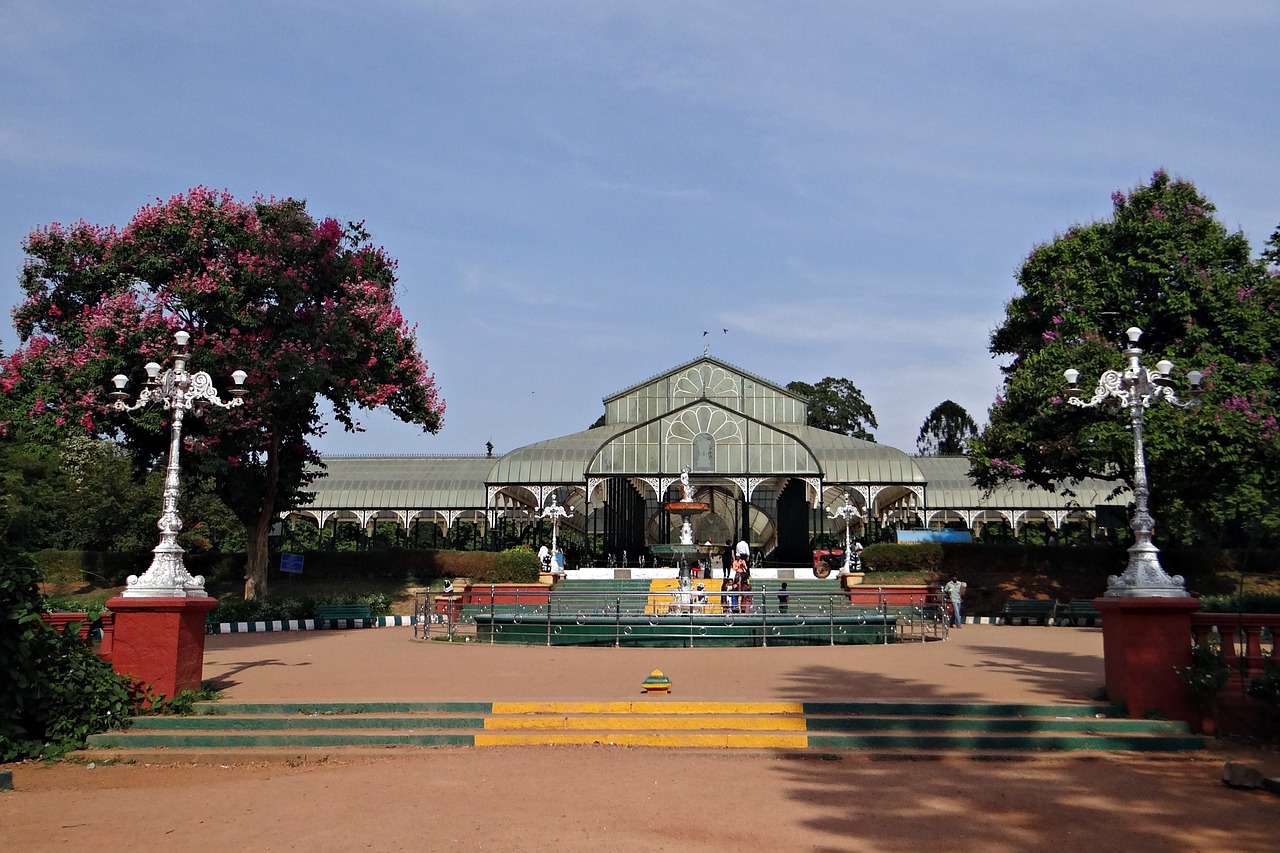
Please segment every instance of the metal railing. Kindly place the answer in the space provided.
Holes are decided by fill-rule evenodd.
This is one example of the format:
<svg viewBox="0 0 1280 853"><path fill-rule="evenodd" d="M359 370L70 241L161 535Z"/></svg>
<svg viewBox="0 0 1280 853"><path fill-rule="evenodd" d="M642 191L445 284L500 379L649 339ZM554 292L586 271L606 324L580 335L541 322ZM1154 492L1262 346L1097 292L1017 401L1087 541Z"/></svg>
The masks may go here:
<svg viewBox="0 0 1280 853"><path fill-rule="evenodd" d="M643 641L671 645L787 645L824 643L921 641L946 639L948 631L945 604L940 593L890 597L879 589L872 603L866 603L868 589L859 589L860 604L852 604L848 592L783 591L764 582L748 591L679 589L638 591L618 590L565 591L474 588L463 594L419 594L415 604L414 634L416 638L475 639L495 644L503 632L520 634L517 642L555 644L626 645Z"/></svg>

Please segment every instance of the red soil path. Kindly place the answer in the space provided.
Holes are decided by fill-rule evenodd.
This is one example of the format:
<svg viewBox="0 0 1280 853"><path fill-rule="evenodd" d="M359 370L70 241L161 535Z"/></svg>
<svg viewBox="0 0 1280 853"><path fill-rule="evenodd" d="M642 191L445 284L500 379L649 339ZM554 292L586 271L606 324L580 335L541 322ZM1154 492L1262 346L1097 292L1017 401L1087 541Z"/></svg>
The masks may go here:
<svg viewBox="0 0 1280 853"><path fill-rule="evenodd" d="M31 851L81 849L108 851L154 845L186 850L417 850L696 851L1144 850L1271 851L1280 846L1280 796L1222 787L1222 758L1231 754L1280 775L1280 755L1217 745L1199 754L1152 758L1131 755L1030 757L1024 760L888 759L856 754L829 756L764 751L675 751L615 747L438 749L385 758L331 759L322 763L152 766L11 765L15 791L0 794L0 850ZM672 678L674 699L934 699L946 701L1088 702L1102 683L1101 635L1093 629L967 626L946 642L917 646L756 649L555 649L414 642L408 628L209 637L204 676L220 683L227 701L589 699L638 699L642 679L656 667Z"/></svg>

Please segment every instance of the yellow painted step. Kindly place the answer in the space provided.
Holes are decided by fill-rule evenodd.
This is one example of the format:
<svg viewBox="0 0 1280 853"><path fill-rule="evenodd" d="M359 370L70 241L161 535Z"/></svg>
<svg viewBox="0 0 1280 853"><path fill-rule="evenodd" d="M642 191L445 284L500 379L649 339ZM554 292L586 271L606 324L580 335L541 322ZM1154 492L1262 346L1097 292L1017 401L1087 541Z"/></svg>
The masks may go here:
<svg viewBox="0 0 1280 853"><path fill-rule="evenodd" d="M800 734L668 733L645 733L621 731L585 733L561 732L492 733L476 734L475 746L498 746L577 745L603 744L633 746L707 748L796 749L807 749L808 737Z"/></svg>
<svg viewBox="0 0 1280 853"><path fill-rule="evenodd" d="M484 724L485 731L547 730L574 730L597 731L601 730L656 731L678 730L725 731L806 731L806 722L802 717L736 716L722 715L710 716L655 716L538 715L510 717L487 717Z"/></svg>
<svg viewBox="0 0 1280 853"><path fill-rule="evenodd" d="M716 702L647 700L605 702L541 701L493 702L491 712L495 715L542 714L574 715L579 714L706 715L720 714L737 715L802 715L804 705L799 702Z"/></svg>

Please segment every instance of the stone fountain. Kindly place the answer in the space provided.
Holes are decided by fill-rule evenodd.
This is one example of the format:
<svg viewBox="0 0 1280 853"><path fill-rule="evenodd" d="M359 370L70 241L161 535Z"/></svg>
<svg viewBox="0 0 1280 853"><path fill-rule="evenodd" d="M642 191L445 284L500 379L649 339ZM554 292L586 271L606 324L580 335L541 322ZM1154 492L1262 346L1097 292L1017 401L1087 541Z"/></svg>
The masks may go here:
<svg viewBox="0 0 1280 853"><path fill-rule="evenodd" d="M695 542L691 520L691 514L710 511L710 503L696 500L696 495L689 478L690 468L681 469L680 480L682 495L680 500L664 502L662 507L669 512L678 513L682 519L678 542L667 545L655 545L650 550L656 555L669 557L676 561L679 567L679 577L683 580L689 579L689 564L697 558L701 549Z"/></svg>

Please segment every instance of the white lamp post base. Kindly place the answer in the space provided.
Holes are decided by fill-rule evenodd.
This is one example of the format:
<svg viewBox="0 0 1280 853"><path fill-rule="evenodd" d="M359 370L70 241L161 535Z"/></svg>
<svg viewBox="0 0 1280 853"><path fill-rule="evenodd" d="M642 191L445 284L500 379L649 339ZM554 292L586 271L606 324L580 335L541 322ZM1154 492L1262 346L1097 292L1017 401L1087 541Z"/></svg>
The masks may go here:
<svg viewBox="0 0 1280 853"><path fill-rule="evenodd" d="M141 576L128 576L126 589L121 595L128 598L165 598L189 598L208 597L204 585L206 579L202 576L192 576L187 570L183 562L184 550L174 542L163 542L152 551L155 555L149 568Z"/></svg>
<svg viewBox="0 0 1280 853"><path fill-rule="evenodd" d="M1128 566L1122 574L1109 576L1105 597L1148 597L1179 598L1189 597L1183 576L1171 576L1165 572L1158 560L1158 548L1150 541L1140 542L1127 549L1130 555Z"/></svg>

